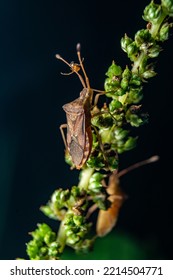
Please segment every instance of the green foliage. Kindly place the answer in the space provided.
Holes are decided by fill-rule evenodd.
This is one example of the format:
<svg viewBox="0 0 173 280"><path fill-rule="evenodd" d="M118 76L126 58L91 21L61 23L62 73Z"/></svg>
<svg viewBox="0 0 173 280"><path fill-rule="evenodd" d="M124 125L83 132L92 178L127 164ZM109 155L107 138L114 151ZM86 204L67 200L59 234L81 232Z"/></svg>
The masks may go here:
<svg viewBox="0 0 173 280"><path fill-rule="evenodd" d="M61 252L61 245L57 242L56 241L56 235L47 224L39 224L37 229L31 233L31 235L33 238L27 245L27 253L28 255L31 260L39 260L58 259Z"/></svg>

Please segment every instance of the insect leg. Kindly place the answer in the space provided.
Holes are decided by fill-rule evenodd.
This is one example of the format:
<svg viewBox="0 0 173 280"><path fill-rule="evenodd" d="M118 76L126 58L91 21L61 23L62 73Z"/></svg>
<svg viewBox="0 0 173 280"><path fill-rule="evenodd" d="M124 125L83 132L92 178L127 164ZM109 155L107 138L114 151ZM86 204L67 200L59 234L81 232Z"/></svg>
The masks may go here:
<svg viewBox="0 0 173 280"><path fill-rule="evenodd" d="M99 91L94 89L92 90L96 92L98 91L99 93L95 95L94 102L93 106L95 107L97 105L99 97L102 95L106 94L106 92L104 91Z"/></svg>
<svg viewBox="0 0 173 280"><path fill-rule="evenodd" d="M86 219L90 219L89 218L93 212L97 210L98 207L97 204L93 204L88 210L87 214L86 215Z"/></svg>
<svg viewBox="0 0 173 280"><path fill-rule="evenodd" d="M63 129L67 128L67 124L62 124L61 126L60 124L60 128L59 126L60 130L64 144L66 148L67 149L68 149L67 144L66 138L64 133Z"/></svg>

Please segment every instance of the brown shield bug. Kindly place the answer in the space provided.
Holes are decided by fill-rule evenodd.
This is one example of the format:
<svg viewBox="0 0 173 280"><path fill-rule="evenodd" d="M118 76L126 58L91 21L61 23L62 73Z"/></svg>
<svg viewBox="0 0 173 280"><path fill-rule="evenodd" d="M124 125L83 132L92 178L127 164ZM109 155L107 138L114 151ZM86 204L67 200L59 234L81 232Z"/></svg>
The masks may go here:
<svg viewBox="0 0 173 280"><path fill-rule="evenodd" d="M91 119L90 107L90 103L89 98L90 98L88 89L84 88L80 93L80 97L71 102L64 105L63 108L66 113L67 123L67 147L69 152L71 156L72 161L76 168L79 169L82 167L88 158L90 154L92 145Z"/></svg>
<svg viewBox="0 0 173 280"><path fill-rule="evenodd" d="M66 113L67 124L60 125L60 129L66 149L69 153L72 161L74 165L77 169L81 169L87 160L90 154L92 146L92 142L91 119L91 109L93 97L93 92L98 90L93 90L90 86L89 80L85 71L81 57L80 50L80 44L77 44L77 53L79 64L73 62L69 63L59 55L56 55L56 58L61 60L71 68L71 72L64 75L68 75L73 73L77 74L83 86L83 90L80 93L79 97L73 101L64 105L63 108ZM67 127L67 137L65 137L63 129ZM85 79L79 74L79 70L82 70ZM97 95L103 94L103 92L97 91L101 93Z"/></svg>

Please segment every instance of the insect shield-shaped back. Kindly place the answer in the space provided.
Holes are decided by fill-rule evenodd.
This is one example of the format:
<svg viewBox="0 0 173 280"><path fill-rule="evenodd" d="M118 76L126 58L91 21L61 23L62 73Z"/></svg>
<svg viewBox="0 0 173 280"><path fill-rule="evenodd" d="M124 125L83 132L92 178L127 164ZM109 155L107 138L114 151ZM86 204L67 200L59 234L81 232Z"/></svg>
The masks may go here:
<svg viewBox="0 0 173 280"><path fill-rule="evenodd" d="M91 119L90 106L90 90L86 88L85 88L80 92L80 97L71 102L64 105L63 108L66 113L67 123L67 147L73 163L77 169L80 169L84 164L87 160L90 154L92 145Z"/></svg>

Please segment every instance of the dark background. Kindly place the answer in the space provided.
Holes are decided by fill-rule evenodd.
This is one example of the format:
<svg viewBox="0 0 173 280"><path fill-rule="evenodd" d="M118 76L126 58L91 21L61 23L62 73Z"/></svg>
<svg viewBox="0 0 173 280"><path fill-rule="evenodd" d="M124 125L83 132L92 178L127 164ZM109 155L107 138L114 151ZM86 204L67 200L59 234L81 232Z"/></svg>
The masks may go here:
<svg viewBox="0 0 173 280"><path fill-rule="evenodd" d="M34 230L38 222L45 222L52 226L56 232L58 225L44 216L39 210L40 205L45 204L54 190L59 187L68 188L78 183L78 171L70 171L69 166L64 162L64 148L59 129L60 124L65 123L65 114L62 109L62 105L77 98L82 87L76 75L65 77L59 73L70 71L63 63L55 59L55 54L59 53L69 61L76 60L76 43L80 42L82 46L82 55L85 59L85 66L93 88L102 89L106 72L113 59L124 68L129 62L125 53L121 50L119 41L125 32L132 38L137 30L144 28L146 24L141 17L144 8L149 1L65 1L51 0L47 1L33 0L20 1L0 0L0 9L0 57L0 155L0 259L14 259L18 257L26 257L24 244L30 240L28 232ZM122 208L117 226L107 238L97 241L95 252L85 258L140 259L169 259L173 258L172 247L172 166L172 109L173 77L172 73L173 51L172 31L170 38L163 46L163 51L157 60L156 66L157 76L145 84L144 91L143 110L150 114L150 123L136 130L139 139L137 148L120 156L120 169L156 154L160 156L159 162L143 167L128 174L122 180L122 185L129 198ZM67 258L76 258L70 250Z"/></svg>

